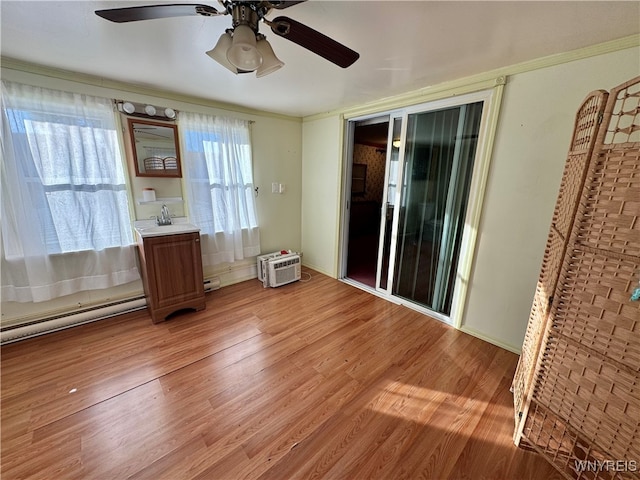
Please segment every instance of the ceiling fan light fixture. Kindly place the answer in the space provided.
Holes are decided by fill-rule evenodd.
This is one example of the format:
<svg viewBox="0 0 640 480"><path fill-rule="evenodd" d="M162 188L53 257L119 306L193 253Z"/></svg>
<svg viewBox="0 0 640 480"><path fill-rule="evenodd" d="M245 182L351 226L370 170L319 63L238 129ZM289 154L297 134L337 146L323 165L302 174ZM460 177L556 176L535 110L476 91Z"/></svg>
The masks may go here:
<svg viewBox="0 0 640 480"><path fill-rule="evenodd" d="M245 71L255 71L262 64L263 58L256 46L256 37L254 32L248 25L239 25L234 29L231 47L228 50L226 55L229 62L239 70Z"/></svg>
<svg viewBox="0 0 640 480"><path fill-rule="evenodd" d="M258 68L256 72L256 77L262 77L274 72L284 66L284 62L277 58L271 46L264 36L265 35L261 35L256 45L257 50L262 56L262 63Z"/></svg>
<svg viewBox="0 0 640 480"><path fill-rule="evenodd" d="M304 24L285 16L279 16L269 21L266 17L272 9L281 10L308 0L254 0L218 0L225 9L221 10L204 5L182 4L165 4L115 8L95 11L96 15L115 23L134 22L172 17L195 16L209 16L232 15L232 26L219 39L215 47L206 54L236 75L256 72L257 77L265 76L281 68L285 64L276 57L265 36L259 33L259 23L263 22L270 27L273 33L314 53L342 68L348 68L359 58L359 54L344 45Z"/></svg>
<svg viewBox="0 0 640 480"><path fill-rule="evenodd" d="M232 44L232 37L230 31L227 31L220 36L220 37L214 48L206 52L207 55L220 64L235 74L239 74L238 68L231 64L227 58L227 53Z"/></svg>

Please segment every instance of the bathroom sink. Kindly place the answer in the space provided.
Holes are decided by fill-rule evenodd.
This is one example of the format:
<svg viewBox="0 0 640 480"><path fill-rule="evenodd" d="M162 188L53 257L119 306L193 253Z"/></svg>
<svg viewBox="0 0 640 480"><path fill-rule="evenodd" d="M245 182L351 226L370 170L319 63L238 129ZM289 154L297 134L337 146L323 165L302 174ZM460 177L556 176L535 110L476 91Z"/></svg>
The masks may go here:
<svg viewBox="0 0 640 480"><path fill-rule="evenodd" d="M200 228L190 223L174 223L167 225L139 225L134 228L142 238L146 237L168 235L179 234L184 233L199 232Z"/></svg>

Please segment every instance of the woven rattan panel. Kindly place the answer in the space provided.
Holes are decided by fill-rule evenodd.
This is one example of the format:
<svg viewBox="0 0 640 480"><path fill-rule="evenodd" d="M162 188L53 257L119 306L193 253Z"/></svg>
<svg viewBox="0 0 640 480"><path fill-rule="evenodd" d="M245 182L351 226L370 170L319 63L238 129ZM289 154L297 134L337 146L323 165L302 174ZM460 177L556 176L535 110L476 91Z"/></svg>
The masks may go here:
<svg viewBox="0 0 640 480"><path fill-rule="evenodd" d="M580 154L569 154L562 183L521 358L514 382L514 393L520 393L525 398L514 402L523 417L515 424L521 428L522 439L553 463L567 478L614 479L640 478L640 302L631 302L631 296L640 278L640 77L612 90L584 177L578 181L579 172ZM563 258L548 315L541 321L540 291L547 267L556 264L558 254ZM531 385L517 379L531 362L532 343L539 343L534 365ZM562 238L568 234L568 238L561 248L556 236ZM536 331L536 325L544 325L542 331ZM516 428L516 442L521 441Z"/></svg>
<svg viewBox="0 0 640 480"><path fill-rule="evenodd" d="M589 152L584 152L579 154L569 155L565 165L565 169L552 221L552 225L562 237L563 241L567 238L574 220L577 202L578 198L581 193L584 182L584 173L589 160Z"/></svg>
<svg viewBox="0 0 640 480"><path fill-rule="evenodd" d="M640 401L637 394L637 375L602 356L594 355L582 346L572 343L562 336L552 337L548 343L548 360L544 362L543 373L535 389L535 401L563 419L569 428L579 433L581 437L614 460L634 460L640 457L640 427L637 422L640 417Z"/></svg>
<svg viewBox="0 0 640 480"><path fill-rule="evenodd" d="M539 346L542 341L542 336L550 305L550 298L554 289L561 265L564 246L564 240L556 229L551 227L543 259L540 276L538 280L521 355L513 384L515 412L517 416L516 421L520 420L518 414L524 410L525 393L531 380L531 366L535 365Z"/></svg>
<svg viewBox="0 0 640 480"><path fill-rule="evenodd" d="M640 81L636 78L612 90L613 98L611 98L610 119L605 125L605 131L602 143L607 146L626 144L634 142L640 142L640 120L638 117L638 110L640 102Z"/></svg>
<svg viewBox="0 0 640 480"><path fill-rule="evenodd" d="M586 204L585 219L581 222L577 241L583 245L607 251L636 257L640 256L640 200L640 176L638 169L640 162L640 143L635 144L624 144L616 148L603 149L598 157L591 181Z"/></svg>
<svg viewBox="0 0 640 480"><path fill-rule="evenodd" d="M640 310L637 302L630 302L629 299L634 286L632 280L640 270L640 263L617 258L590 251L574 250L571 259L562 278L562 292L553 317L553 330L608 358L621 364L636 372L640 371ZM637 391L640 395L640 384Z"/></svg>
<svg viewBox="0 0 640 480"><path fill-rule="evenodd" d="M587 166L595 144L599 126L603 116L603 112L608 96L606 92L601 90L591 93L585 100L576 115L573 135L570 149L565 166L552 221L552 225L558 230L564 240L568 235L574 219L577 207L577 201L583 187Z"/></svg>
<svg viewBox="0 0 640 480"><path fill-rule="evenodd" d="M607 91L599 90L589 94L583 102L576 115L573 133L557 199L537 284L521 354L512 385L514 396L514 410L516 426L514 436L517 444L523 427L521 414L526 410L527 394L531 387L541 344L543 340L553 293L556 287L562 261L565 251L568 234L573 222L586 175L589 159L595 144L599 122L602 117L608 96Z"/></svg>
<svg viewBox="0 0 640 480"><path fill-rule="evenodd" d="M589 441L582 438L560 417L550 410L533 401L530 408L524 434L530 443L522 446L525 448L531 447L550 461L569 479L610 480L627 480L637 478L633 472L629 471L634 464L619 464L610 469L580 468L588 461L590 466L604 465L609 459Z"/></svg>

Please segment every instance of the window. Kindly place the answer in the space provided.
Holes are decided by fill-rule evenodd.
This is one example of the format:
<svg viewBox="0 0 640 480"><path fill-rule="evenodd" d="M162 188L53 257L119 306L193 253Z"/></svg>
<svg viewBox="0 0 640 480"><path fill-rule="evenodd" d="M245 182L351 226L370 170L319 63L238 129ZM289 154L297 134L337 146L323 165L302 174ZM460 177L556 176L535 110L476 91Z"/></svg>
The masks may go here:
<svg viewBox="0 0 640 480"><path fill-rule="evenodd" d="M134 244L129 212L125 173L118 142L112 100L7 82L3 82L2 110L3 114L2 226L3 260L2 292L8 300L27 301L44 300L86 289L103 288L139 279L133 249L116 250ZM49 258L65 254L63 268L58 260ZM33 291L24 295L15 292L22 289ZM49 292L32 293L36 287Z"/></svg>
<svg viewBox="0 0 640 480"><path fill-rule="evenodd" d="M258 223L254 195L250 133L249 123L246 121L182 112L179 121L179 127L181 131L183 168L187 185L189 216L192 222L201 228L201 233L206 236L202 242L204 265L213 265L224 262L232 262L260 254Z"/></svg>
<svg viewBox="0 0 640 480"><path fill-rule="evenodd" d="M61 253L88 250L96 250L133 243L128 207L126 183L115 127L111 101L69 94L52 94L40 88L41 100L38 105L32 98L23 97L32 87L16 86L8 91L12 106L5 109L18 170L23 184L37 210L37 215L30 220L39 222L47 253ZM77 102L82 104L82 116L78 116ZM74 103L69 105L67 95L73 96Z"/></svg>

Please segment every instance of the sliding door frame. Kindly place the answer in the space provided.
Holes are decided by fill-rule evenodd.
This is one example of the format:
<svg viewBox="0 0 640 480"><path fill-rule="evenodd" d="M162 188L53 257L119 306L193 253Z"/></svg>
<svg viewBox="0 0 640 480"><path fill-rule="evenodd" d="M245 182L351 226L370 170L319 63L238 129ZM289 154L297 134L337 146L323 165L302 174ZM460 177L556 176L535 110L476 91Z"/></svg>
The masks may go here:
<svg viewBox="0 0 640 480"><path fill-rule="evenodd" d="M343 196L341 204L342 236L340 244L341 260L338 270L340 279L396 303L401 304L451 325L457 328L461 328L473 261L484 195L486 187L499 110L505 81L504 76L495 80L493 88L451 96L405 107L386 110L350 118L345 117L345 140L343 162ZM444 315L391 294L393 286L388 281L386 291L376 288L365 287L346 278L346 239L344 234L348 231L348 202L350 198L351 156L353 145L353 130L356 122L377 116L388 115L390 119L402 117L402 130L399 160L399 173L396 197L400 195L404 162L406 138L406 128L409 115L463 105L483 101L483 108L466 212L455 281L450 316ZM395 268L395 250L397 243L392 234L392 247L389 260L389 279L392 279ZM385 169L385 201L388 176L388 163ZM393 218L393 234L397 235L397 219ZM395 217L399 209L394 210ZM380 262L379 258L378 265L378 275ZM389 154L386 161L389 162Z"/></svg>
<svg viewBox="0 0 640 480"><path fill-rule="evenodd" d="M399 210L398 206L401 198L402 188L402 169L398 169L396 173L396 179L395 192L393 202L394 207L393 212L393 218L390 225L391 229L388 253L389 253L386 284L386 288L380 287L381 280L382 267L384 260L381 254L384 252L386 231L387 227L386 222L386 216L389 203L389 180L391 173L391 160L393 148L395 122L399 120L400 124L400 144L397 161L399 166L404 164L404 147L406 136L406 116L403 111L393 111L389 117L388 142L385 168L384 185L379 238L378 247L378 256L376 270L376 290L383 295L387 297L392 297L394 262L395 264L395 257L394 253L397 245L398 223Z"/></svg>

